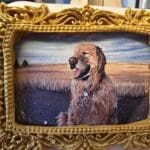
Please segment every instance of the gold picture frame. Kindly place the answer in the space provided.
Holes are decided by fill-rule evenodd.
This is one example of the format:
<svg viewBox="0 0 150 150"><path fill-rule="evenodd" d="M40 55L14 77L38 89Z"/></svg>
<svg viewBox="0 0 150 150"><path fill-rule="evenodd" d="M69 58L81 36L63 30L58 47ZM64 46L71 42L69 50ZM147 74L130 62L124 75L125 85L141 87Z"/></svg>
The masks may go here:
<svg viewBox="0 0 150 150"><path fill-rule="evenodd" d="M13 65L16 60L12 51L15 38L21 38L17 36L14 38L15 33L19 31L19 35L22 35L22 33L31 31L36 33L41 32L47 33L51 32L55 33L66 32L129 32L147 35L147 39L149 42L150 32L150 12L146 10L138 10L126 9L124 16L110 11L103 10L87 5L80 8L68 8L52 14L46 4L36 7L27 6L21 7L9 6L3 3L0 3L0 149L41 149L42 145L44 144L48 146L55 146L69 150L86 149L99 149L116 144L123 145L127 149L136 148L141 149L150 147L150 119L146 119L135 123L131 123L124 125L90 126L86 125L82 125L70 127L49 127L37 126L23 125L15 122L14 86L14 71ZM147 95L149 92L149 88L147 88L146 93ZM150 118L150 111L147 117Z"/></svg>

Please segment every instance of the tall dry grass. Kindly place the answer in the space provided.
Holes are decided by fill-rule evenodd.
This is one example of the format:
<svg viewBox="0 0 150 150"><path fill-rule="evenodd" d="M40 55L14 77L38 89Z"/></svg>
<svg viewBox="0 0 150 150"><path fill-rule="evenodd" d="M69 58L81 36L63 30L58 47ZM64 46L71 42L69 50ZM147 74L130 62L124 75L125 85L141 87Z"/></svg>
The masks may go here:
<svg viewBox="0 0 150 150"><path fill-rule="evenodd" d="M18 87L20 88L30 86L28 87L37 88L43 90L60 91L68 91L70 90L70 86L71 80L67 79L60 79L52 78L48 79L42 78L34 78L36 79L28 80L18 80L16 79L15 83L17 88ZM118 96L123 97L129 96L132 97L142 97L146 95L146 90L148 87L148 83L144 82L145 83L140 82L138 83L130 81L128 82L113 81L116 92Z"/></svg>
<svg viewBox="0 0 150 150"><path fill-rule="evenodd" d="M23 87L28 85L33 88L38 88L44 90L60 91L68 91L70 87L70 80L54 79L55 78L48 79L40 78L42 79L38 78L35 78L37 79L27 80L19 80L21 81L17 80L15 81L15 85L18 87Z"/></svg>

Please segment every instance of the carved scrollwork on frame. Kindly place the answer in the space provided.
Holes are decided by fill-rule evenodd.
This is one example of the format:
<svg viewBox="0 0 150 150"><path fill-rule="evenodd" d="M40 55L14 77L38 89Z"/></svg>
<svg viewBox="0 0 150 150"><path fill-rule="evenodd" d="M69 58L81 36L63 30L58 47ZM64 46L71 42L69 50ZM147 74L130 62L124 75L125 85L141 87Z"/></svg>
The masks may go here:
<svg viewBox="0 0 150 150"><path fill-rule="evenodd" d="M126 149L130 149L138 147L138 149L142 149L150 147L150 144L149 133L120 133L116 134L116 133L91 134L87 134L83 135L84 134L72 135L53 135L39 134L35 135L29 134L31 135L26 135L9 132L5 132L1 130L0 143L0 148L5 150L12 149L34 149L39 150L41 149L41 145L44 144L48 146L57 146L64 149L69 150L94 150L98 150L114 144L124 145L125 150Z"/></svg>
<svg viewBox="0 0 150 150"><path fill-rule="evenodd" d="M43 135L39 137L44 144L51 146L51 145L55 146L56 145L60 145L61 148L64 148L70 150L78 150L83 149L88 150L98 150L107 147L107 146L116 144L116 143L120 145L124 145L125 150L126 149L130 149L134 148L138 146L139 149L150 147L149 138L149 133L142 133L144 134L138 133L124 133L118 134L108 133L104 133L102 134L97 134L73 135L54 136L50 135Z"/></svg>
<svg viewBox="0 0 150 150"><path fill-rule="evenodd" d="M27 150L34 149L41 149L41 144L39 140L38 140L36 136L30 135L23 135L23 134L21 135L17 133L10 132L6 132L2 130L0 132L0 149L7 150L19 149L20 150L29 149Z"/></svg>
<svg viewBox="0 0 150 150"><path fill-rule="evenodd" d="M119 25L117 26L124 25L138 25L149 26L150 24L150 13L144 10L136 10L128 9L125 11L125 15L120 15L116 13L108 11L96 9L93 8L88 5L82 8L70 8L63 10L58 13L51 13L46 5L42 5L38 8L29 6L25 6L24 8L14 7L9 7L2 3L0 5L0 13L2 16L3 23L8 22L15 23L32 24L53 25Z"/></svg>
<svg viewBox="0 0 150 150"><path fill-rule="evenodd" d="M146 127L146 131L132 132L125 133L116 131L111 133L106 130L102 133L92 134L87 133L83 134L60 134L62 133L56 135L52 134L44 134L43 135L41 131L35 134L31 133L25 133L14 131L6 130L6 109L6 105L4 97L4 58L3 56L4 52L3 50L5 35L8 25L16 24L25 26L22 30L28 29L28 25L32 25L47 29L46 31L51 31L46 28L52 27L54 32L61 32L65 31L74 32L78 30L90 32L95 31L125 31L141 33L145 34L150 35L150 12L143 10L137 10L127 9L124 15L122 15L112 12L104 10L95 9L89 6L88 5L82 8L69 8L61 11L57 13L51 13L46 5L42 5L38 8L39 7L24 6L26 7L10 7L3 3L0 3L0 149L6 150L10 149L29 150L31 149L40 150L43 143L44 144L50 146L57 146L69 150L93 150L97 149L98 150L107 146L118 144L123 145L127 149L136 148L141 149L150 147L150 129ZM36 28L35 31L41 31Z"/></svg>

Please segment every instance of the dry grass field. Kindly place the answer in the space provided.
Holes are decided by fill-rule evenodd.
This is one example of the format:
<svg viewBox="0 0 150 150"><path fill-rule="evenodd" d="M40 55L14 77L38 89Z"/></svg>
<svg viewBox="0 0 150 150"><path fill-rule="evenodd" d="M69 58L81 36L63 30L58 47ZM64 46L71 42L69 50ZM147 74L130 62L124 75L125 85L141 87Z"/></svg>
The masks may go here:
<svg viewBox="0 0 150 150"><path fill-rule="evenodd" d="M46 79L51 78L60 79L58 78L65 79L71 79L72 73L72 71L70 70L68 65L64 64L54 64L50 65L30 65L27 67L20 67L17 69L15 71L16 78L20 80L21 79L25 78L26 79L33 79L41 77ZM139 82L140 81L148 81L150 76L150 66L147 64L132 64L122 63L114 64L116 63L106 64L106 73L111 77L116 80L123 80Z"/></svg>
<svg viewBox="0 0 150 150"><path fill-rule="evenodd" d="M69 66L65 64L61 64L57 65L55 64L51 64L53 65L30 65L26 67L19 67L19 68L15 70L15 78L20 81L32 80L37 80L41 79L50 80L48 79L68 80L72 79L72 72L69 68ZM137 64L117 63L106 64L106 72L112 79L113 80L122 82L120 81L128 82L126 81L137 82L147 82L149 81L150 69L148 64Z"/></svg>

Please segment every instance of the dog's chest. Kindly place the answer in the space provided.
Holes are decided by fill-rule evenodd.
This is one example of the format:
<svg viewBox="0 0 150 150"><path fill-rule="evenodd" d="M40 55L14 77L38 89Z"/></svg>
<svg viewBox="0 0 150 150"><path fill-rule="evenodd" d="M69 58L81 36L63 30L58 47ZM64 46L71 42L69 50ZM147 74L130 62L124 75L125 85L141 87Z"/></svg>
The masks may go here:
<svg viewBox="0 0 150 150"><path fill-rule="evenodd" d="M75 103L76 107L77 107L83 111L88 112L90 109L91 105L92 101L91 103L92 95L90 95L87 91L83 91L77 98L76 96Z"/></svg>
<svg viewBox="0 0 150 150"><path fill-rule="evenodd" d="M91 107L92 103L92 101L94 94L90 92L89 93L90 84L86 82L80 81L76 82L78 81L74 81L72 88L72 92L74 96L73 97L73 103L74 107L80 111L82 112L80 113L86 113L90 112Z"/></svg>

